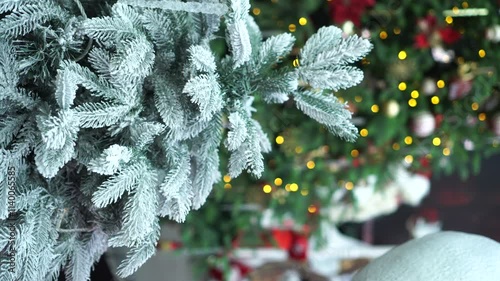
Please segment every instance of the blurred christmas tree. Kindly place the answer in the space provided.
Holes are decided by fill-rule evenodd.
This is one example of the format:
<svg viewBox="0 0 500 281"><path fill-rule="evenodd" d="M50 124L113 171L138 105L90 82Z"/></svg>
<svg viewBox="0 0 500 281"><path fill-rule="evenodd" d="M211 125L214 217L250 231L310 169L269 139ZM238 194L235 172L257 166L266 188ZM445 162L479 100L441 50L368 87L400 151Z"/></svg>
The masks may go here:
<svg viewBox="0 0 500 281"><path fill-rule="evenodd" d="M260 26L270 34L288 30L304 40L319 27L333 23L342 27L345 35L357 34L372 41L375 49L359 65L365 73L365 79L360 87L339 91L334 94L349 104L361 136L355 143L340 143L322 126L301 116L291 101L266 110L259 110L255 117L263 124L268 124L264 129L275 139L273 152L266 157L267 168L259 182L249 176L233 180L227 175L204 210L219 222L226 225L235 218L240 218L240 223L232 224L231 231L220 231L223 227L212 227L194 216L188 217L187 233L202 233L209 228L228 248L235 234L258 226L256 216L242 216L241 206L250 203L257 203L263 208L270 208L278 215L288 214L298 224L324 220L339 222L348 221L359 221L395 208L402 202L417 204L426 191L422 186L427 184L416 175L427 177L458 172L464 178L479 171L481 159L499 151L500 139L500 84L497 66L500 59L499 44L500 40L499 5L490 0L468 1L424 1L354 0L310 1L256 0L253 4L253 13ZM385 206L373 206L371 210L364 210L362 204L370 201L364 197L373 195L373 191L387 191L380 200ZM233 209L231 220L222 220L213 214L223 202L230 202ZM300 65L299 59L292 54L287 63L296 66ZM186 241L193 241L194 236L186 235Z"/></svg>

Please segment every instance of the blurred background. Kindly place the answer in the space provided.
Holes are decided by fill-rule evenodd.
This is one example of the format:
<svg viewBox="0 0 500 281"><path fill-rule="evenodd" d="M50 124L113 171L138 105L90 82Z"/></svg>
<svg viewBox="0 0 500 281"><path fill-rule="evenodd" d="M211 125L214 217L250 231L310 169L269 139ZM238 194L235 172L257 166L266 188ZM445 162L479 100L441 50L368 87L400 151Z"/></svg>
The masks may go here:
<svg viewBox="0 0 500 281"><path fill-rule="evenodd" d="M266 110L257 107L254 114L273 141L273 152L266 156L266 171L259 181L247 175L232 180L227 174L216 187L206 205L198 211L191 212L186 223L181 226L165 220L157 255L128 280L147 281L240 280L349 280L353 272L394 246L410 239L441 230L456 230L484 235L500 242L500 223L496 216L500 213L500 86L498 68L500 64L500 0L458 1L450 0L254 0L250 11L266 38L286 31L297 37L297 50L284 62L294 66L300 65L299 47L321 26L336 25L347 35L370 38L375 48L359 65L366 75L362 84L347 90L332 93L349 106L360 135L356 143L347 143L331 135L320 125L299 113L292 101ZM118 248L109 252L94 271L93 280L120 280L112 274L124 254ZM214 42L213 51L223 56L226 47Z"/></svg>

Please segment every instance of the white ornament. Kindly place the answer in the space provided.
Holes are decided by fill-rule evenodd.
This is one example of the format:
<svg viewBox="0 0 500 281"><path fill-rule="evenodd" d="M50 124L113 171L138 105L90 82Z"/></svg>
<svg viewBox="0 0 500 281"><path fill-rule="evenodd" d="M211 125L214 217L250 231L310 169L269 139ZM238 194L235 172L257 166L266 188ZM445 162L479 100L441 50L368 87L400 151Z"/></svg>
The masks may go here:
<svg viewBox="0 0 500 281"><path fill-rule="evenodd" d="M354 34L354 23L351 21L347 21L343 24L342 28L343 32L347 35L351 35Z"/></svg>
<svg viewBox="0 0 500 281"><path fill-rule="evenodd" d="M414 117L412 127L413 125L413 130L414 134L418 137L426 137L432 134L434 131L436 127L435 117L429 112L421 112Z"/></svg>
<svg viewBox="0 0 500 281"><path fill-rule="evenodd" d="M394 100L389 100L385 105L385 112L388 117L395 117L399 114L400 110L400 106L398 102Z"/></svg>
<svg viewBox="0 0 500 281"><path fill-rule="evenodd" d="M492 27L487 29L486 34L486 38L491 41L496 43L500 42L500 25L496 25Z"/></svg>
<svg viewBox="0 0 500 281"><path fill-rule="evenodd" d="M436 46L431 49L431 53L433 58L436 62L447 63L451 62L451 61L455 56L455 54L453 50L446 50L442 47L440 46Z"/></svg>
<svg viewBox="0 0 500 281"><path fill-rule="evenodd" d="M500 275L500 244L493 240L479 235L448 231L428 235L405 243L393 249L384 255L374 260L355 275L353 281L447 281L455 280L470 281L497 281Z"/></svg>
<svg viewBox="0 0 500 281"><path fill-rule="evenodd" d="M475 146L474 147L474 143L469 139L465 139L467 140L464 140L464 148L468 151L473 151Z"/></svg>
<svg viewBox="0 0 500 281"><path fill-rule="evenodd" d="M371 33L369 29L363 29L361 33L361 37L366 39L370 39L371 37Z"/></svg>
<svg viewBox="0 0 500 281"><path fill-rule="evenodd" d="M427 95L431 95L435 93L437 90L437 88L436 81L430 78L426 78L423 80L422 87L422 92Z"/></svg>

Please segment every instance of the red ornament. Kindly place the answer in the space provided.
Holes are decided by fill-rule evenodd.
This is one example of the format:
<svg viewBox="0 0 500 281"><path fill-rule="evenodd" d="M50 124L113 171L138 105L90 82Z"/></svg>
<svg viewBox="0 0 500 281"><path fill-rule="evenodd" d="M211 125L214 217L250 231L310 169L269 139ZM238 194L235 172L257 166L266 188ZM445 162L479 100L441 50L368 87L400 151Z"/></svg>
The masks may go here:
<svg viewBox="0 0 500 281"><path fill-rule="evenodd" d="M308 238L305 234L297 233L295 231L293 238L293 244L291 248L289 250L289 257L294 260L300 261L304 261L307 259L308 245Z"/></svg>
<svg viewBox="0 0 500 281"><path fill-rule="evenodd" d="M415 47L421 49L429 48L430 47L430 43L428 42L427 35L422 33L415 36Z"/></svg>
<svg viewBox="0 0 500 281"><path fill-rule="evenodd" d="M230 263L232 267L237 269L240 272L240 276L245 276L249 274L252 270L253 269L249 266L243 263L236 260L232 260Z"/></svg>
<svg viewBox="0 0 500 281"><path fill-rule="evenodd" d="M375 0L335 0L329 2L331 16L334 22L338 24L341 24L347 21L352 21L354 25L359 27L361 24L361 17L366 9L375 5Z"/></svg>
<svg viewBox="0 0 500 281"><path fill-rule="evenodd" d="M433 38L433 36L437 36L440 40L446 44L452 44L456 42L461 39L461 34L457 31L450 27L441 27L437 26L437 21L435 15L429 15L426 17L418 20L417 24L421 32L414 37L415 42L414 45L416 48L423 49L427 48L432 47L436 47L436 43L432 43L431 47L431 42L436 41L430 38Z"/></svg>
<svg viewBox="0 0 500 281"><path fill-rule="evenodd" d="M422 168L419 169L416 173L425 177L429 179L432 177L432 170L430 166L430 159L424 156L420 158L420 164Z"/></svg>
<svg viewBox="0 0 500 281"><path fill-rule="evenodd" d="M282 229L273 229L272 231L272 235L279 248L287 250L291 248L293 244L293 232L292 230Z"/></svg>
<svg viewBox="0 0 500 281"><path fill-rule="evenodd" d="M183 247L183 245L181 242L177 241L164 241L160 240L158 244L157 242L156 248L160 250L170 251L174 251L179 249Z"/></svg>
<svg viewBox="0 0 500 281"><path fill-rule="evenodd" d="M439 114L435 115L435 120L436 128L439 128L444 119L444 118L443 114Z"/></svg>
<svg viewBox="0 0 500 281"><path fill-rule="evenodd" d="M456 42L461 39L461 34L457 31L449 27L445 28L443 28L438 30L439 33L442 40L447 44L452 44Z"/></svg>

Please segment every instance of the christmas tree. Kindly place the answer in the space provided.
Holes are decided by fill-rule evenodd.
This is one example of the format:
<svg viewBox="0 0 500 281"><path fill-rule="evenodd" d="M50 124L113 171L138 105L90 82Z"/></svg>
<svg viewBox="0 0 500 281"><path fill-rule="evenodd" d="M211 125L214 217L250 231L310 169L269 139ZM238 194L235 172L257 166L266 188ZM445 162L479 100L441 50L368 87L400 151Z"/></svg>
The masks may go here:
<svg viewBox="0 0 500 281"><path fill-rule="evenodd" d="M357 36L343 37L341 30L333 26L321 28L306 41L299 54L300 65L291 66L283 62L294 46L294 36L285 33L264 39L249 13L249 1L147 1L9 0L0 2L0 194L0 247L2 253L0 280L53 280L63 272L68 280L88 280L92 266L109 247L126 247L130 250L118 270L119 276L129 276L154 254L160 231L159 219L165 217L182 223L190 210L202 207L212 188L221 178L221 170L234 178L245 170L254 177L260 177L264 170L263 152L270 152L271 145L259 122L251 116L260 103L281 104L292 98L297 108L321 124L331 133L347 141L355 141L358 129L351 123L351 112L329 92L349 88L361 82L364 73L350 64L364 57L371 49L370 41ZM229 49L228 53L217 57L210 45L222 40ZM225 150L229 156L226 169L219 166L219 150Z"/></svg>
<svg viewBox="0 0 500 281"><path fill-rule="evenodd" d="M497 5L489 1L469 2L444 1L416 4L403 1L395 6L387 1L329 1L308 16L297 9L297 14L278 19L288 31L307 32L299 25L303 18L309 18L305 26L322 24L327 17L336 24L341 25L345 36L356 33L373 41L376 50L361 61L360 66L366 77L361 87L337 91L334 95L347 102L362 137L355 143L335 143L322 127L303 119L292 110L281 110L293 106L287 103L263 112L257 117L267 121L265 129L274 137L276 149L266 158L270 167L259 182L250 179L246 182L236 181L236 185L255 185L282 203L284 209L293 211L304 222L310 204L331 205L332 194L321 188L345 190L347 198L352 195L356 186L369 186L375 177L374 188L381 189L397 179L401 169L426 176L448 174L456 171L464 178L479 172L481 159L498 151L498 109L499 77L495 62L499 61ZM276 24L263 27L275 30ZM259 8L260 0L253 5ZM293 62L300 65L300 59Z"/></svg>

